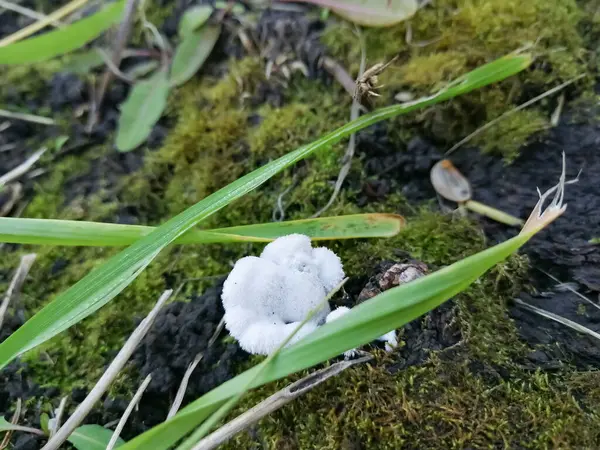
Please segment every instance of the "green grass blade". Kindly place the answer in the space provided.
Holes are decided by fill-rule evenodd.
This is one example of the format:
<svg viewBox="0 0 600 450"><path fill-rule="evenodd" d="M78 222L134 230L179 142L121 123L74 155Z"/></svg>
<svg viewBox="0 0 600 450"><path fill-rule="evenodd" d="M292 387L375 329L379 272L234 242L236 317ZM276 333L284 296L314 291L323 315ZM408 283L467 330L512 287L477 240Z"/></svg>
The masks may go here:
<svg viewBox="0 0 600 450"><path fill-rule="evenodd" d="M98 12L63 28L18 42L0 47L0 64L21 64L41 62L77 49L89 42L120 20L125 4L125 0L121 0L103 8Z"/></svg>
<svg viewBox="0 0 600 450"><path fill-rule="evenodd" d="M361 214L241 226L210 230L191 230L175 240L173 244L194 244L244 242L269 242L281 236L297 233L307 235L313 240L324 240L381 237L390 237L396 235L405 224L404 218L398 215L373 213L374 214ZM122 246L129 245L153 231L155 227L93 222L46 219L0 218L0 242L22 244L77 246Z"/></svg>
<svg viewBox="0 0 600 450"><path fill-rule="evenodd" d="M231 397L240 393L250 381L253 388L325 361L348 350L370 342L378 337L415 319L462 291L494 265L503 260L527 242L531 235L520 235L510 240L462 260L427 276L385 292L357 306L340 318L324 325L295 344L283 350L267 369L257 376L258 366L250 369L216 388L193 402L168 421L140 435L125 445L122 450L144 449L151 445L154 450L165 450L183 437Z"/></svg>
<svg viewBox="0 0 600 450"><path fill-rule="evenodd" d="M201 221L259 186L278 173L316 151L330 147L344 138L368 126L385 119L422 108L470 91L473 87L497 81L500 73L503 77L521 70L531 62L531 55L517 55L503 58L484 66L462 77L460 81L440 93L415 102L387 107L363 116L347 124L311 143L291 152L248 174L202 200L171 219L113 257L58 296L0 344L0 369L20 354L44 342L88 316L107 303L129 285L152 261L158 253ZM512 71L504 70L504 66L510 66Z"/></svg>

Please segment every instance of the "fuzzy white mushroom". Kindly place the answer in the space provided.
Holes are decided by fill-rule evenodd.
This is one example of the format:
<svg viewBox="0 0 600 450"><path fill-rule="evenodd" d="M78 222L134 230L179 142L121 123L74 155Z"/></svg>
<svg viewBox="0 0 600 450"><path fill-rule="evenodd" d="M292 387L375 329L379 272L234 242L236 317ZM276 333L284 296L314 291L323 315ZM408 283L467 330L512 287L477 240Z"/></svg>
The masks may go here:
<svg viewBox="0 0 600 450"><path fill-rule="evenodd" d="M269 354L279 346L313 310L320 305L328 293L343 280L344 274L341 261L334 253L325 248L313 249L310 240L307 236L295 234L279 238L266 246L260 257L246 257L238 260L224 284L222 298L225 311L225 325L232 336L237 339L244 350L256 354ZM294 343L322 324L330 310L327 303L298 331L290 342Z"/></svg>

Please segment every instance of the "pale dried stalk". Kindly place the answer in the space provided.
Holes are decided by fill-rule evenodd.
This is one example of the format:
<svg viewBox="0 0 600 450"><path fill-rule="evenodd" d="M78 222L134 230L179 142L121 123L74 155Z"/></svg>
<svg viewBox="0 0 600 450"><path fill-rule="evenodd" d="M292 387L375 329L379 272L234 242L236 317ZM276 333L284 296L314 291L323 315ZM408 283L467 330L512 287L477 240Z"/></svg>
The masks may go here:
<svg viewBox="0 0 600 450"><path fill-rule="evenodd" d="M8 289L0 306L0 330L2 327L3 321L10 302L13 296L19 293L26 278L37 255L33 252L32 254L28 254L21 257L20 263L12 279Z"/></svg>
<svg viewBox="0 0 600 450"><path fill-rule="evenodd" d="M57 407L57 409L56 416L53 427L51 429L49 435L51 437L55 434L60 427L63 415L68 397L66 396L61 399L58 409Z"/></svg>
<svg viewBox="0 0 600 450"><path fill-rule="evenodd" d="M191 375L197 366L203 358L203 352L197 354L194 360L190 364L187 369L183 377L172 405L167 416L167 420L173 417L178 411L182 403Z"/></svg>
<svg viewBox="0 0 600 450"><path fill-rule="evenodd" d="M587 75L583 74L573 78L555 87L508 111L487 123L470 134L449 149L445 154L446 156L452 153L467 142L484 131L490 128L503 119L531 105L564 88Z"/></svg>
<svg viewBox="0 0 600 450"><path fill-rule="evenodd" d="M167 420L174 416L178 411L182 403L191 375L204 356L201 351L187 368L177 392L176 396L167 416ZM224 316L220 321L208 342L206 349L210 348L214 343L223 329L225 323Z"/></svg>
<svg viewBox="0 0 600 450"><path fill-rule="evenodd" d="M26 160L18 166L13 169L4 175L0 177L0 188L9 183L19 178L24 174L31 169L31 168L42 156L46 152L47 148L42 148L36 152Z"/></svg>
<svg viewBox="0 0 600 450"><path fill-rule="evenodd" d="M143 321L136 328L102 376L85 399L77 408L73 414L51 439L47 443L41 450L57 450L84 419L97 401L99 400L124 366L138 345L150 328L157 316L161 308L171 295L173 290L166 290L161 296L154 307Z"/></svg>
<svg viewBox="0 0 600 450"><path fill-rule="evenodd" d="M566 318L556 314L537 307L533 305L526 303L519 299L515 299L515 303L541 316L552 320L562 324L578 332L583 333L600 340L600 334L584 326L577 323Z"/></svg>
<svg viewBox="0 0 600 450"><path fill-rule="evenodd" d="M217 430L198 442L194 450L210 450L215 448L225 442L238 433L258 422L259 420L268 415L332 377L337 375L348 368L354 365L366 362L373 357L367 356L355 360L343 361L334 364L329 367L315 372L295 382L274 394L252 408L221 427Z"/></svg>
<svg viewBox="0 0 600 450"><path fill-rule="evenodd" d="M55 125L55 121L53 119L41 116L31 114L14 112L9 111L0 109L0 117L5 117L5 118L21 120L50 126Z"/></svg>
<svg viewBox="0 0 600 450"><path fill-rule="evenodd" d="M15 3L4 0L0 0L0 7L17 13L35 20L45 20L47 16L41 13L39 13L29 8L24 7L19 5ZM56 27L60 27L63 25L57 20L53 20L50 24Z"/></svg>
<svg viewBox="0 0 600 450"><path fill-rule="evenodd" d="M152 378L150 373L144 380L136 392L134 396L128 405L116 428L105 450L112 450L116 443L122 430L134 408L136 407Z"/></svg>
<svg viewBox="0 0 600 450"><path fill-rule="evenodd" d="M88 2L90 0L73 0L67 4L40 20L8 36L0 41L0 47L11 44L25 38L66 16Z"/></svg>
<svg viewBox="0 0 600 450"><path fill-rule="evenodd" d="M16 425L18 423L20 416L22 403L19 397L16 404L15 410L10 422L12 425ZM0 450L4 450L8 445L13 432L13 430L10 430L5 433L5 435L0 445Z"/></svg>

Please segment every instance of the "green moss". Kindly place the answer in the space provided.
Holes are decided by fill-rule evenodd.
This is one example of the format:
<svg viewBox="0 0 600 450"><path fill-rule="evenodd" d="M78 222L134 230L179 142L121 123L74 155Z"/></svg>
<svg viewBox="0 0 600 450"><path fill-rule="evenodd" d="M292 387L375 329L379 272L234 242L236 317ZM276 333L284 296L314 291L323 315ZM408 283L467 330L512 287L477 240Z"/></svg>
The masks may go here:
<svg viewBox="0 0 600 450"><path fill-rule="evenodd" d="M397 119L403 127L421 127L445 145L452 145L481 126L526 100L568 79L588 72L595 66L586 62L589 52L585 45L593 45L590 35L595 35L598 26L589 23L589 19L578 6L575 0L562 0L550 3L543 0L533 0L525 4L516 0L443 0L419 10L410 23L413 46L406 43L407 23L383 29L364 29L367 46L368 66L399 55L399 60L381 75L383 102L388 102L392 92L407 91L423 95L443 87L447 82L480 65L519 49L529 46L536 58L530 70L510 79L455 100L449 104L436 106L416 117ZM526 142L529 136L544 129L555 103L540 103L529 107L527 111L502 120L473 143L483 146L483 151L492 151L503 155L509 161L515 158L519 146ZM323 38L332 53L343 60L355 75L360 59L360 51L356 37L345 24L327 29ZM581 81L578 86L591 92L591 82ZM582 22L586 24L584 35L589 36L584 40L580 31Z"/></svg>

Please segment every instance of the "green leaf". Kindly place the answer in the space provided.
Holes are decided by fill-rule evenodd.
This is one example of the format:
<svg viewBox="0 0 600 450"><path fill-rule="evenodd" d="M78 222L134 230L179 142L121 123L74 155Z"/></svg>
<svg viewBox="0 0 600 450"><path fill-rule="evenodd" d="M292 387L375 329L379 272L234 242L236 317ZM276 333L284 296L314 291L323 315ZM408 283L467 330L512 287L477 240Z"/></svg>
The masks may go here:
<svg viewBox="0 0 600 450"><path fill-rule="evenodd" d="M518 72L530 64L532 56L523 54L505 57L481 67L462 77L450 87L434 95L413 102L386 107L365 115L312 142L269 163L235 181L222 189L210 195L171 219L113 257L55 298L0 344L0 369L20 354L48 340L93 313L117 295L134 280L163 249L207 217L260 186L276 174L318 150L327 149L344 138L379 121L435 104L470 91L477 87L497 81Z"/></svg>
<svg viewBox="0 0 600 450"><path fill-rule="evenodd" d="M337 14L346 19L352 22L360 25L376 27L384 27L393 25L403 21L413 16L416 12L418 8L418 2L415 0L299 0L304 2L316 4L330 9Z"/></svg>
<svg viewBox="0 0 600 450"><path fill-rule="evenodd" d="M206 22L210 17L213 11L212 7L208 5L201 5L199 6L194 6L187 9L181 19L179 24L178 31L180 38L183 38L195 31L206 23Z"/></svg>
<svg viewBox="0 0 600 450"><path fill-rule="evenodd" d="M149 135L154 125L160 118L166 106L170 87L167 78L167 71L161 70L148 79L139 82L135 84L126 100L121 107L121 114L119 119L116 143L117 149L122 152L131 151L143 143Z"/></svg>
<svg viewBox="0 0 600 450"><path fill-rule="evenodd" d="M99 425L82 425L74 430L72 434L66 439L78 450L105 450L114 432ZM116 443L114 449L122 446L126 443L123 439L119 438Z"/></svg>
<svg viewBox="0 0 600 450"><path fill-rule="evenodd" d="M218 39L221 32L221 25L205 25L200 30L191 32L185 36L177 47L172 63L170 81L172 86L178 86L189 80L202 66L212 51Z"/></svg>
<svg viewBox="0 0 600 450"><path fill-rule="evenodd" d="M0 416L0 432L14 430L14 425L9 422L1 415Z"/></svg>
<svg viewBox="0 0 600 450"><path fill-rule="evenodd" d="M464 290L490 268L520 248L533 234L522 234L503 243L469 257L427 276L389 290L353 308L342 317L324 325L295 344L283 350L264 373L259 373L260 367L253 367L209 392L190 404L168 421L155 427L130 441L122 450L129 450L151 448L155 450L165 450L187 434L218 408L233 396L239 395L249 382L255 387L321 363L346 351L368 343L380 336L417 318Z"/></svg>
<svg viewBox="0 0 600 450"><path fill-rule="evenodd" d="M15 43L0 47L0 64L19 64L41 62L72 51L81 47L98 36L120 20L124 9L125 1L121 0L105 7L93 15L89 16L63 28L52 31Z"/></svg>
<svg viewBox="0 0 600 450"><path fill-rule="evenodd" d="M281 236L295 233L304 234L315 240L342 239L377 237L387 237L396 235L404 224L404 219L400 216L389 214L358 214L352 215L250 225L211 230L191 230L173 242L177 244L221 243L234 242L269 242ZM128 245L155 230L153 227L92 222L44 219L0 218L0 242L26 244L82 246L115 246Z"/></svg>
<svg viewBox="0 0 600 450"><path fill-rule="evenodd" d="M50 419L47 413L42 413L40 416L40 425L42 430L47 434L49 433L48 422L49 424L49 419Z"/></svg>
<svg viewBox="0 0 600 450"><path fill-rule="evenodd" d="M82 75L86 75L94 69L98 67L103 66L105 62L100 52L95 48L92 49L72 54L65 57L65 61L62 70Z"/></svg>

